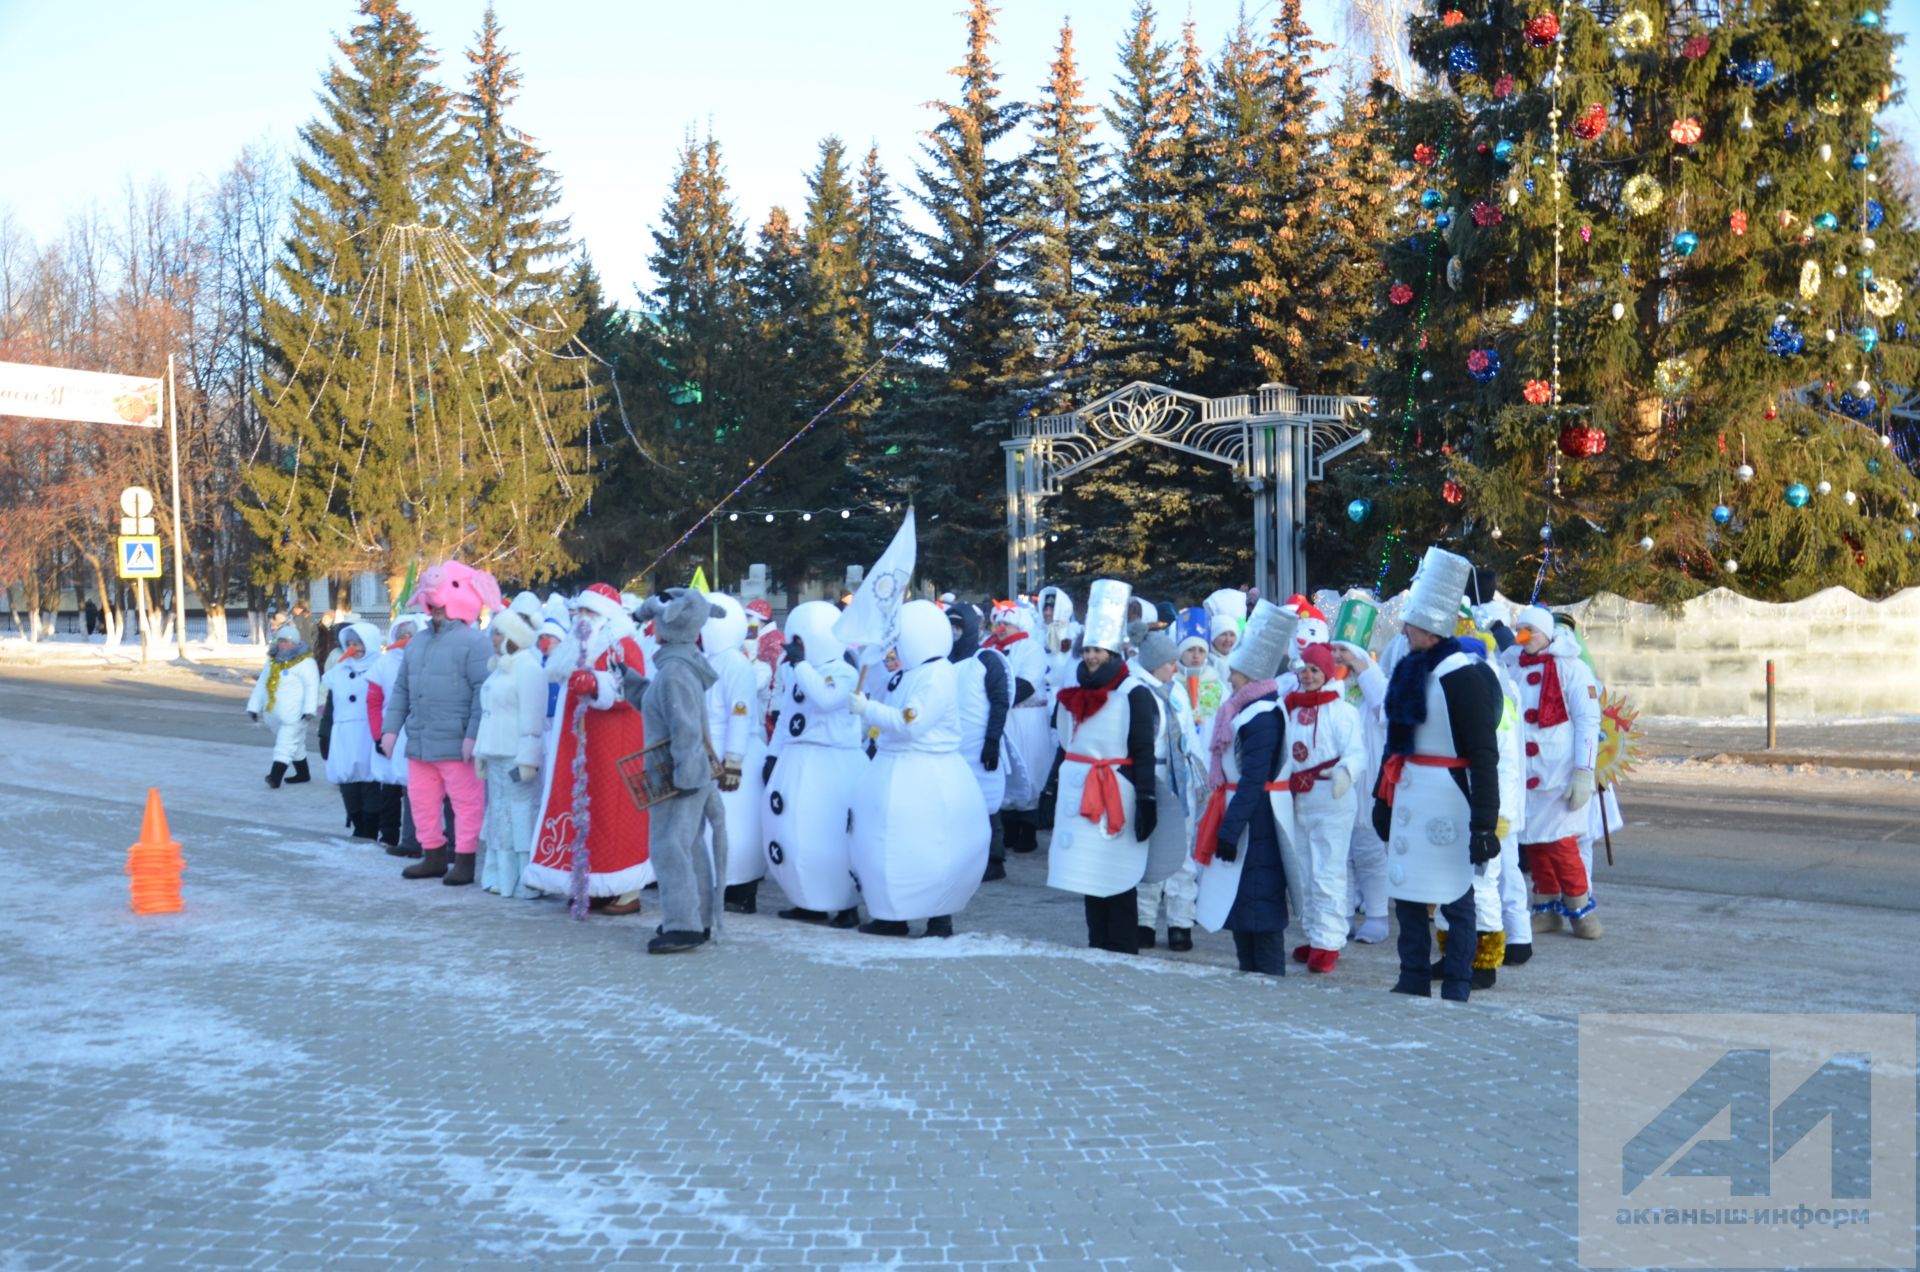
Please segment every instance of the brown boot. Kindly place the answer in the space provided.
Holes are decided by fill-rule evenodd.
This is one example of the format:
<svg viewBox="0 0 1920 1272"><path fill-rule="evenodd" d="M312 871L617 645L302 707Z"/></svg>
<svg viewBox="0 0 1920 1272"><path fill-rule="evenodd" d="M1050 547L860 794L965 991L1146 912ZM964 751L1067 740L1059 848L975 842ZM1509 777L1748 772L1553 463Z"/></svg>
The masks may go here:
<svg viewBox="0 0 1920 1272"><path fill-rule="evenodd" d="M1553 932L1561 930L1563 925L1560 894L1547 895L1533 892L1531 905L1532 913L1531 921L1533 933Z"/></svg>
<svg viewBox="0 0 1920 1272"><path fill-rule="evenodd" d="M402 870L402 877L408 879L443 878L448 872L448 851L444 848L425 850L422 860Z"/></svg>
<svg viewBox="0 0 1920 1272"><path fill-rule="evenodd" d="M460 886L473 884L476 853L464 853L454 852L452 869L443 875L442 882L444 886Z"/></svg>
<svg viewBox="0 0 1920 1272"><path fill-rule="evenodd" d="M1564 901L1566 912L1570 920L1573 936L1585 940L1598 940L1603 934L1603 927L1595 911L1596 905L1589 894L1567 895Z"/></svg>

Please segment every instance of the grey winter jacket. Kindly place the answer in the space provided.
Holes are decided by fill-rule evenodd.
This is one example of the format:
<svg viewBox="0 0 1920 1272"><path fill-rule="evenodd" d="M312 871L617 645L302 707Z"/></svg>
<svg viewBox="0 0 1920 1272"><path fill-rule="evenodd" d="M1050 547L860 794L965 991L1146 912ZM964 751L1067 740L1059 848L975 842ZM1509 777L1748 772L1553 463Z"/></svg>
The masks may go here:
<svg viewBox="0 0 1920 1272"><path fill-rule="evenodd" d="M400 669L386 694L382 720L382 734L397 734L404 723L407 733L406 757L410 760L461 760L464 740L476 738L482 717L482 687L488 676L492 649L489 636L459 620L438 618L417 632L406 645Z"/></svg>
<svg viewBox="0 0 1920 1272"><path fill-rule="evenodd" d="M703 654L693 645L662 645L655 659L650 677L626 675L623 686L625 697L640 708L647 741L651 744L664 739L669 745L662 751L649 750L649 768L657 764L665 768L675 790L685 793L703 790L713 783L711 752L706 734L706 691L718 678Z"/></svg>

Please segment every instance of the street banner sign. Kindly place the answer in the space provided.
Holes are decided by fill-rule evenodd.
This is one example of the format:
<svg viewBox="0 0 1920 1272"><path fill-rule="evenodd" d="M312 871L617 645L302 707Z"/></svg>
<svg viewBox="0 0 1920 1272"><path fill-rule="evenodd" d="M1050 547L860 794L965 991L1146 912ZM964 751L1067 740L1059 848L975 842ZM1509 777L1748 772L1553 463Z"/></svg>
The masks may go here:
<svg viewBox="0 0 1920 1272"><path fill-rule="evenodd" d="M0 362L0 414L61 421L88 422L159 428L162 422L160 409L162 381L160 377L137 377L6 362Z"/></svg>
<svg viewBox="0 0 1920 1272"><path fill-rule="evenodd" d="M158 579L162 573L159 537L152 535L122 535L117 540L118 575L123 579Z"/></svg>

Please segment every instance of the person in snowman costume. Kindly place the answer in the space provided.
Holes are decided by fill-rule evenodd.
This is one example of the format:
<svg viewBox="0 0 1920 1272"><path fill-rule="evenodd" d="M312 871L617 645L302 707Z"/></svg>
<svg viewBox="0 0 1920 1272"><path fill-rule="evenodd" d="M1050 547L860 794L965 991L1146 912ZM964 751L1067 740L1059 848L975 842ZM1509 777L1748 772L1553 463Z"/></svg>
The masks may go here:
<svg viewBox="0 0 1920 1272"><path fill-rule="evenodd" d="M1515 643L1503 656L1521 703L1527 769L1525 832L1521 849L1532 877L1534 931L1558 931L1566 921L1577 938L1597 939L1603 934L1579 849L1579 838L1588 834L1601 722L1598 686L1571 633L1557 629L1552 614L1541 606L1527 606L1514 616Z"/></svg>
<svg viewBox="0 0 1920 1272"><path fill-rule="evenodd" d="M1336 659L1332 647L1322 641L1299 646L1299 628L1314 625L1324 632L1325 622L1303 618L1296 627L1296 689L1283 698L1290 744L1288 787L1292 796L1295 833L1283 843L1291 898L1299 913L1307 941L1293 951L1294 961L1305 963L1311 973L1333 972L1347 938L1351 907L1348 890L1350 847L1359 800L1355 792L1370 777L1360 717L1335 688Z"/></svg>
<svg viewBox="0 0 1920 1272"><path fill-rule="evenodd" d="M378 748L368 723L368 679L380 650L377 629L365 622L350 622L338 632L338 659L322 678L328 696L324 723L327 745L325 752L327 778L339 789L353 838L372 840L378 838L382 808L381 786L373 767Z"/></svg>
<svg viewBox="0 0 1920 1272"><path fill-rule="evenodd" d="M954 642L949 657L956 670L956 689L962 722L960 750L979 786L989 817L989 856L983 882L1005 878L1005 841L998 818L1006 793L1008 763L1004 751L1004 735L1011 704L1013 686L1007 660L999 651L981 646L982 617L971 603L955 601L946 608Z"/></svg>
<svg viewBox="0 0 1920 1272"><path fill-rule="evenodd" d="M1041 589L1038 597L1043 648L1048 664L1050 688L1055 692L1074 683L1082 626L1075 618L1075 607L1071 596L1057 586Z"/></svg>
<svg viewBox="0 0 1920 1272"><path fill-rule="evenodd" d="M1123 657L1130 585L1102 578L1092 585L1082 637L1082 654L1074 683L1057 692L1054 725L1061 754L1048 863L1048 886L1083 895L1090 948L1137 955L1140 945L1137 887L1145 875L1158 818L1155 743L1161 720L1159 704L1149 686L1133 678Z"/></svg>
<svg viewBox="0 0 1920 1272"><path fill-rule="evenodd" d="M1292 762L1286 745L1290 730L1282 699L1297 687L1297 679L1286 671L1296 618L1268 601L1259 601L1229 659L1230 697L1218 712L1209 742L1209 798L1196 831L1194 857L1201 867L1195 917L1209 931L1231 931L1241 971L1277 976L1286 975L1284 932L1290 916L1286 842L1295 835L1293 801L1287 778Z"/></svg>
<svg viewBox="0 0 1920 1272"><path fill-rule="evenodd" d="M872 919L860 928L871 935L906 936L910 920L925 919L928 936L951 936L953 914L964 908L982 882L987 861L989 824L980 789L959 750L963 727L953 664L948 659L954 639L946 615L931 601L910 601L900 608L895 652L900 669L890 678L886 702L855 691L849 706L878 736L874 764L861 783L854 802L850 866Z"/></svg>
<svg viewBox="0 0 1920 1272"><path fill-rule="evenodd" d="M276 629L266 665L262 668L245 708L252 721L274 731L273 761L265 779L269 787L278 788L283 782L296 783L310 781L307 745L308 726L319 714L320 679L311 650L291 623Z"/></svg>
<svg viewBox="0 0 1920 1272"><path fill-rule="evenodd" d="M1016 750L1027 778L1025 796L1017 803L1009 799L999 814L1006 850L1022 854L1037 851L1040 822L1037 812L1040 794L1053 765L1054 741L1050 720L1052 691L1049 661L1039 636L1038 614L1027 603L1002 601L994 609L992 634L985 645L1005 657L1011 679L1010 702L1002 747Z"/></svg>
<svg viewBox="0 0 1920 1272"><path fill-rule="evenodd" d="M705 622L699 644L716 676L706 695L708 737L722 764L716 782L724 812L725 845L715 845L715 859L727 862L723 905L731 913L756 913L759 882L767 873L759 820L763 799L762 775L767 751L757 709L759 690L754 661L745 651L749 622L748 613L734 596L713 592L707 598L718 614Z"/></svg>
<svg viewBox="0 0 1920 1272"><path fill-rule="evenodd" d="M774 714L772 754L762 766L764 794L759 821L763 842L760 849L769 871L794 906L778 913L783 919L850 928L858 925L858 893L850 868L850 819L856 791L869 774L860 721L847 710L856 689L857 671L844 659L845 647L833 630L841 612L829 602L811 600L796 607L788 614L779 704Z"/></svg>
<svg viewBox="0 0 1920 1272"><path fill-rule="evenodd" d="M1197 876L1190 854L1189 815L1195 774L1192 756L1195 728L1184 690L1176 687L1177 655L1172 637L1162 631L1151 631L1143 638L1129 668L1133 683L1146 686L1153 694L1157 717L1154 747L1154 786L1157 821L1148 842L1148 862L1137 892L1136 915L1140 949L1156 945L1156 923L1161 902L1165 899L1169 951L1191 952Z"/></svg>
<svg viewBox="0 0 1920 1272"><path fill-rule="evenodd" d="M1485 660L1465 652L1452 633L1473 567L1464 557L1432 546L1415 574L1403 611L1404 654L1392 665L1385 708L1389 732L1371 814L1376 832L1388 844L1388 889L1399 926L1400 973L1392 992L1431 997L1432 942L1427 906L1438 906L1452 931L1475 931L1474 877L1499 857L1500 790L1498 728L1504 702L1498 678ZM1460 1003L1470 999L1475 944L1470 941L1450 941L1443 956L1442 997Z"/></svg>

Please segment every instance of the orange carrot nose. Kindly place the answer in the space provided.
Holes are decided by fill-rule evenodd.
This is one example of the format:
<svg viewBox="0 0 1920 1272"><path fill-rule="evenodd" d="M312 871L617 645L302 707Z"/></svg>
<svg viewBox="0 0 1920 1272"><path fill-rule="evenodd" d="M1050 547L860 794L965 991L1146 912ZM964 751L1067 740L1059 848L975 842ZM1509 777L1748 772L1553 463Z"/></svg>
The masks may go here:
<svg viewBox="0 0 1920 1272"><path fill-rule="evenodd" d="M180 891L180 876L186 867L179 844L171 839L159 790L150 788L139 839L129 849L125 871L130 877L132 907L136 914L173 913L184 909Z"/></svg>

